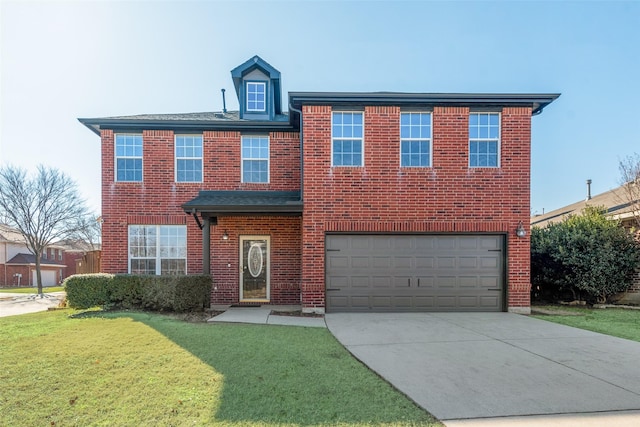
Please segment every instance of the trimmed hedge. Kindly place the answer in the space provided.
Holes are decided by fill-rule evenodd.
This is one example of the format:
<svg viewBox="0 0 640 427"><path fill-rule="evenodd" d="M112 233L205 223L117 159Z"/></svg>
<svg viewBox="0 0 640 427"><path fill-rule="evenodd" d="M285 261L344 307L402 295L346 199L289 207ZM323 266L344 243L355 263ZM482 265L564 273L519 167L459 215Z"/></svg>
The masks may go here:
<svg viewBox="0 0 640 427"><path fill-rule="evenodd" d="M103 306L109 302L109 292L110 284L113 279L114 275L102 273L96 274L81 274L73 275L65 279L63 283L66 293L66 298L69 306L73 308L87 308L97 306Z"/></svg>
<svg viewBox="0 0 640 427"><path fill-rule="evenodd" d="M144 275L127 275L123 274L113 275L101 274L75 275L67 278L64 283L67 293L67 298L70 308L87 308L100 305L104 308L137 308L158 311L171 311L175 312L194 311L201 311L209 306L212 283L211 277L206 275L166 276Z"/></svg>

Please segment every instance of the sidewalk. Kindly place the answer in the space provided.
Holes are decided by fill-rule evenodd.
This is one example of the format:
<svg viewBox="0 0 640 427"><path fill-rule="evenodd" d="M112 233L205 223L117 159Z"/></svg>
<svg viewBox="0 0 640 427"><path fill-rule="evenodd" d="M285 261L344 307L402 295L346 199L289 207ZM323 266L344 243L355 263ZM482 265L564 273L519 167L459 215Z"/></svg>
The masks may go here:
<svg viewBox="0 0 640 427"><path fill-rule="evenodd" d="M286 306L265 305L257 307L225 307L225 312L208 320L209 323L238 323L261 324L312 327L319 327L326 328L324 317L309 317L293 315L273 315L271 311L286 312L292 312L296 311L300 308L296 306Z"/></svg>
<svg viewBox="0 0 640 427"><path fill-rule="evenodd" d="M37 294L11 293L0 293L0 317L10 316L43 311L47 311L51 307L56 307L65 296L65 291L58 292L44 293L42 298Z"/></svg>

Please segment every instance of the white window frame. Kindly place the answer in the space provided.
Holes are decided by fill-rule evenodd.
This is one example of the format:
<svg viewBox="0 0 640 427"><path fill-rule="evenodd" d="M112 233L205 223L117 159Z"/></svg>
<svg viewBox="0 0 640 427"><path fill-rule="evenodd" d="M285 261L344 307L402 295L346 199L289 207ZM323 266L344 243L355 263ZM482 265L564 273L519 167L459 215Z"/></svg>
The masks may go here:
<svg viewBox="0 0 640 427"><path fill-rule="evenodd" d="M270 184L270 137L267 135L242 135L241 138L240 154L241 168L241 183L264 184ZM245 181L244 170L244 161L267 161L267 181ZM259 157L249 157L245 158L243 151L245 138L255 138L266 139L267 143L267 155L266 159Z"/></svg>
<svg viewBox="0 0 640 427"><path fill-rule="evenodd" d="M145 260L155 260L155 275L161 275L162 271L162 260L166 259L175 260L184 260L184 264L185 268L184 275L188 274L188 248L187 229L186 225L161 225L139 224L130 224L128 227L128 255L128 273L131 274L132 270L131 266L132 260L136 260L140 259ZM134 227L138 228L142 227L149 228L155 228L156 235L155 250L155 255L142 257L140 256L132 257L132 235L131 231ZM176 256L161 256L161 249L162 251L161 239L162 235L161 228L176 227L181 228L184 232L184 257ZM181 250L178 246L177 251Z"/></svg>
<svg viewBox="0 0 640 427"><path fill-rule="evenodd" d="M58 260L61 261L63 260L63 251L62 249L58 249Z"/></svg>
<svg viewBox="0 0 640 427"><path fill-rule="evenodd" d="M399 128L400 134L400 142L399 151L400 157L399 162L401 168L429 168L433 167L433 114L429 111L401 111L400 116L400 124ZM430 134L428 138L421 137L415 138L411 137L405 138L402 137L402 114L406 114L413 115L411 114L428 115L429 117L429 124ZM429 152L428 165L402 165L402 145L404 141L409 142L417 141L418 142L428 142L429 146Z"/></svg>
<svg viewBox="0 0 640 427"><path fill-rule="evenodd" d="M114 136L114 182L134 182L136 183L144 181L144 139L142 134L138 133L115 133ZM118 159L141 159L141 176L140 180L118 180ZM118 156L117 151L118 143L117 145L118 136L139 136L141 140L141 148L142 152L141 156L125 156L127 155Z"/></svg>
<svg viewBox="0 0 640 427"><path fill-rule="evenodd" d="M467 150L468 154L468 167L473 169L480 168L496 169L501 167L501 134L502 120L500 112L492 111L471 111L467 120L468 144ZM486 138L478 137L473 139L469 133L471 115L483 115L496 115L498 118L498 134L497 138L487 137ZM471 142L493 142L497 142L497 152L496 154L497 158L495 166L480 166L471 164Z"/></svg>
<svg viewBox="0 0 640 427"><path fill-rule="evenodd" d="M177 183L202 183L204 178L204 143L202 135L190 134L175 134L174 137L174 181ZM200 175L200 180L178 180L178 160L200 160L201 164ZM179 157L177 152L178 148L178 138L195 138L200 137L201 151L202 156L196 157L191 157L185 156Z"/></svg>
<svg viewBox="0 0 640 427"><path fill-rule="evenodd" d="M245 81L246 109L247 112L266 112L267 108L267 100L268 96L267 91L267 82L261 81ZM250 91L249 89L250 85L255 85L257 89L257 87L263 87L264 100L262 101L264 106L263 108L250 108L249 103L250 102L249 97L249 93L261 93L257 91ZM252 101L257 103L260 101Z"/></svg>
<svg viewBox="0 0 640 427"><path fill-rule="evenodd" d="M344 167L356 167L354 168L364 167L365 161L365 119L363 111L348 111L338 110L331 112L331 167L343 168ZM361 146L361 161L359 165L351 164L353 165L334 165L334 141L344 141L346 140L360 140ZM362 137L335 137L333 133L334 123L334 114L338 113L342 114L346 113L355 114L359 114L362 118Z"/></svg>

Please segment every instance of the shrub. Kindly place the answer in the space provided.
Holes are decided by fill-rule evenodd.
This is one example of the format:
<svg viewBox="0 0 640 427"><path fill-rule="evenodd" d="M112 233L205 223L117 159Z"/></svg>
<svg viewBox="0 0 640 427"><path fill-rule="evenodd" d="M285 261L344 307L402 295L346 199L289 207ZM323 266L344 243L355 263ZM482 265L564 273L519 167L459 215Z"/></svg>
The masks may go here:
<svg viewBox="0 0 640 427"><path fill-rule="evenodd" d="M604 302L612 295L627 290L631 284L634 273L640 262L640 246L631 234L623 229L618 221L606 218L604 208L586 207L580 215L573 215L559 223L554 223L543 229L533 228L531 242L531 263L532 283L539 294L534 293L533 298L544 297L558 299L570 292L575 300L585 298L591 302Z"/></svg>
<svg viewBox="0 0 640 427"><path fill-rule="evenodd" d="M178 312L202 310L209 306L212 282L210 276L204 275L172 276L136 275L120 274L116 275L104 274L74 275L67 279L71 282L71 297L67 286L67 297L72 308L86 308L96 306L107 308L117 307L124 308L139 308L157 311L173 311ZM71 280L74 276L79 279Z"/></svg>
<svg viewBox="0 0 640 427"><path fill-rule="evenodd" d="M113 275L109 274L100 273L98 274L81 274L73 275L65 279L63 283L66 293L66 297L69 307L83 309L96 306L103 306L109 302L109 288Z"/></svg>

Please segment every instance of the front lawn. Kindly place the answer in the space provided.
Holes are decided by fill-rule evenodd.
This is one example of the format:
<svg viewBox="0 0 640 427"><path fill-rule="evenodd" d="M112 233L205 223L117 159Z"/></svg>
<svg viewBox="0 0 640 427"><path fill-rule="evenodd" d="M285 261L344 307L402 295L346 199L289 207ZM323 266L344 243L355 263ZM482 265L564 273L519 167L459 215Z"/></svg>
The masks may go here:
<svg viewBox="0 0 640 427"><path fill-rule="evenodd" d="M156 314L127 312L106 313L69 319L70 310L60 310L0 318L0 425L44 425L51 426L82 425L107 426L130 425L266 426L323 425L359 426L377 425L398 426L442 426L437 421L358 362L324 329L281 326L189 323Z"/></svg>
<svg viewBox="0 0 640 427"><path fill-rule="evenodd" d="M38 293L37 287L16 287L14 288L0 288L0 293L15 293L34 294ZM64 287L60 286L56 287L43 287L43 293L47 293L64 291Z"/></svg>
<svg viewBox="0 0 640 427"><path fill-rule="evenodd" d="M544 306L543 309L547 312L552 313L556 312L559 314L543 315L534 315L533 317L583 329L636 341L640 341L640 310L613 308L600 309L577 307L553 306Z"/></svg>

